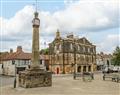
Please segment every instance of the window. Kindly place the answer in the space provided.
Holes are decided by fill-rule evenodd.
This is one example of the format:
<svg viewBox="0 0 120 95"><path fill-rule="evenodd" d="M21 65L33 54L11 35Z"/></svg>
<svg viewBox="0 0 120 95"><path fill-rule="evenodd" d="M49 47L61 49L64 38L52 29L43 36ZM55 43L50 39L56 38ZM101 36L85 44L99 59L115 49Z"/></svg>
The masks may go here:
<svg viewBox="0 0 120 95"><path fill-rule="evenodd" d="M83 47L83 52L85 52L85 47Z"/></svg>
<svg viewBox="0 0 120 95"><path fill-rule="evenodd" d="M59 50L61 50L61 45L59 45Z"/></svg>
<svg viewBox="0 0 120 95"><path fill-rule="evenodd" d="M56 45L54 48L55 52L57 49Z"/></svg>
<svg viewBox="0 0 120 95"><path fill-rule="evenodd" d="M12 60L12 65L16 64L15 63L15 60Z"/></svg>
<svg viewBox="0 0 120 95"><path fill-rule="evenodd" d="M80 50L80 46L78 44L78 52Z"/></svg>
<svg viewBox="0 0 120 95"><path fill-rule="evenodd" d="M71 43L70 45L70 49L73 49L73 45Z"/></svg>
<svg viewBox="0 0 120 95"><path fill-rule="evenodd" d="M88 48L88 53L90 53L90 48Z"/></svg>

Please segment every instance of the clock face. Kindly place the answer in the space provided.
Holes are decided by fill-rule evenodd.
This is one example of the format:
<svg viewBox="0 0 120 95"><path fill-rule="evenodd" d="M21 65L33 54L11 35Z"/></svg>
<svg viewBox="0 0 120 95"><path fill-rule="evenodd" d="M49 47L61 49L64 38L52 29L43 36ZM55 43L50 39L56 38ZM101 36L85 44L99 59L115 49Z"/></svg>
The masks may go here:
<svg viewBox="0 0 120 95"><path fill-rule="evenodd" d="M33 22L34 25L40 25L40 23L39 19L34 19Z"/></svg>

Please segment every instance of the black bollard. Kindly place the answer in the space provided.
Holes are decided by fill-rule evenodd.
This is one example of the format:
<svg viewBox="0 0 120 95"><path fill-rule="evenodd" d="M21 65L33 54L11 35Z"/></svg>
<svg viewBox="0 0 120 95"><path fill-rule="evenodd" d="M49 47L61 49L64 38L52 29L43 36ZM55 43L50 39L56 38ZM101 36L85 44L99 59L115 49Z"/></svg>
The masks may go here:
<svg viewBox="0 0 120 95"><path fill-rule="evenodd" d="M14 88L16 88L16 77L14 80Z"/></svg>

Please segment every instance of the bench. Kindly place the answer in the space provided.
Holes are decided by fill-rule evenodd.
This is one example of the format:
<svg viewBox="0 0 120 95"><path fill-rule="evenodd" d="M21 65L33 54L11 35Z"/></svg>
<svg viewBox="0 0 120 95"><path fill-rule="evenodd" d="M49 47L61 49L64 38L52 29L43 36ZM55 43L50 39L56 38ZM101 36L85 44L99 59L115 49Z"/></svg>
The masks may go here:
<svg viewBox="0 0 120 95"><path fill-rule="evenodd" d="M75 79L78 77L82 77L82 74L80 73L74 73L73 76L74 80Z"/></svg>
<svg viewBox="0 0 120 95"><path fill-rule="evenodd" d="M106 78L113 80L111 81L119 82L120 80L120 74L116 74L112 73L113 74L109 73L111 74L104 74L103 76L103 80L106 80Z"/></svg>
<svg viewBox="0 0 120 95"><path fill-rule="evenodd" d="M113 78L112 74L104 74L103 76L103 80L105 80L107 78L112 79Z"/></svg>
<svg viewBox="0 0 120 95"><path fill-rule="evenodd" d="M85 72L84 74L83 72L83 81L92 81L94 78L94 74L89 72Z"/></svg>
<svg viewBox="0 0 120 95"><path fill-rule="evenodd" d="M112 81L119 82L120 80L120 74L113 74L113 76Z"/></svg>
<svg viewBox="0 0 120 95"><path fill-rule="evenodd" d="M82 77L84 82L86 80L90 80L94 79L94 74L89 72L86 72L82 73L74 73L73 77L74 75L74 79L76 79L78 77Z"/></svg>

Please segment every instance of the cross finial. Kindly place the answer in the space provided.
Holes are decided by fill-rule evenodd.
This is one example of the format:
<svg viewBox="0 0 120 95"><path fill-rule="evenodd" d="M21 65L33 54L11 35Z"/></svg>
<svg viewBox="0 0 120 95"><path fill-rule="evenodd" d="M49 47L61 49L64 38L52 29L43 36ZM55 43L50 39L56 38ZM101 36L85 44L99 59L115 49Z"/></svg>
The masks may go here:
<svg viewBox="0 0 120 95"><path fill-rule="evenodd" d="M36 1L36 13L37 11L37 0Z"/></svg>
<svg viewBox="0 0 120 95"><path fill-rule="evenodd" d="M37 0L36 1L36 5L35 3L36 7L35 5L36 10L34 14L36 19L37 18L38 18L37 6Z"/></svg>

